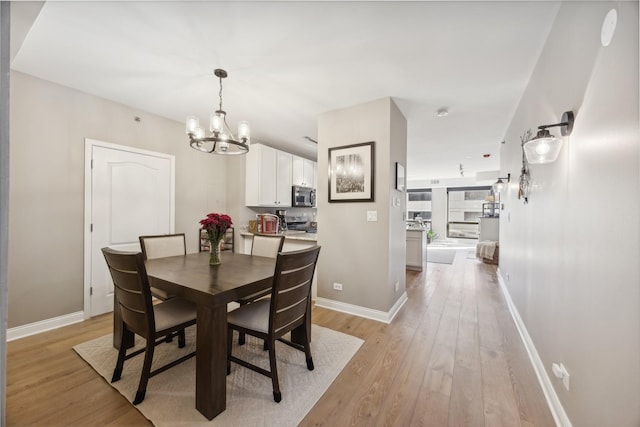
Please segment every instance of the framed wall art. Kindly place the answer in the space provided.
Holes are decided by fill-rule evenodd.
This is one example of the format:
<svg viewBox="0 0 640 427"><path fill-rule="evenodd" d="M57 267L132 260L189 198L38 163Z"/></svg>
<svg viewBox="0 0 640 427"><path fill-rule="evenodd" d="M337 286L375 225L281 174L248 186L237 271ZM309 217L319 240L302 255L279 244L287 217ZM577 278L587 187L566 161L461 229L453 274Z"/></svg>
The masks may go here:
<svg viewBox="0 0 640 427"><path fill-rule="evenodd" d="M340 202L374 202L374 175L375 170L374 141L338 147L329 148L329 184L328 199L329 203Z"/></svg>
<svg viewBox="0 0 640 427"><path fill-rule="evenodd" d="M396 163L396 172L395 189L404 192L406 188L405 181L405 169L403 165L397 162Z"/></svg>

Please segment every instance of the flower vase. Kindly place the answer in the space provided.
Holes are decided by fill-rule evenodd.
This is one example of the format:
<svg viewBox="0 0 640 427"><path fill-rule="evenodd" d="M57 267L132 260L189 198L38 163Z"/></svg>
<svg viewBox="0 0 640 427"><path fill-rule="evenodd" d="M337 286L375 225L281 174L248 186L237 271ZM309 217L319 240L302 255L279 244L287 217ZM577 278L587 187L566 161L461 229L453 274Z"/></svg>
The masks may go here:
<svg viewBox="0 0 640 427"><path fill-rule="evenodd" d="M218 240L210 240L210 253L209 264L212 265L220 265L221 263L220 252L220 245L221 239L216 239Z"/></svg>

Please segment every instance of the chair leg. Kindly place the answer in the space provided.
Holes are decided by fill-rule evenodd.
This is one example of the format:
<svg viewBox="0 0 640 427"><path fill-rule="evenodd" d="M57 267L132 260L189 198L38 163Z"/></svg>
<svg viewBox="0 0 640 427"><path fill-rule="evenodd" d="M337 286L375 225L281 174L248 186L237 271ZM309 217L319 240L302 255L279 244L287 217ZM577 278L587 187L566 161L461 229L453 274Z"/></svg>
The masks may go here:
<svg viewBox="0 0 640 427"><path fill-rule="evenodd" d="M228 329L227 332L227 357L226 361L227 365L227 374L228 376L231 372L231 362L230 358L232 354L233 333L233 329Z"/></svg>
<svg viewBox="0 0 640 427"><path fill-rule="evenodd" d="M186 344L185 334L185 330L184 328L178 331L178 347L180 348L184 348Z"/></svg>
<svg viewBox="0 0 640 427"><path fill-rule="evenodd" d="M169 334L167 335L166 335L165 339L165 343L171 343L173 340L173 334Z"/></svg>
<svg viewBox="0 0 640 427"><path fill-rule="evenodd" d="M140 403L144 400L146 392L146 388L150 375L151 367L155 346L154 340L150 336L147 340L145 352L145 356L139 385L133 404L136 405Z"/></svg>
<svg viewBox="0 0 640 427"><path fill-rule="evenodd" d="M282 397L279 387L276 359L275 350L275 339L271 338L269 340L269 351L270 369L272 381L274 401L278 403L280 402Z"/></svg>
<svg viewBox="0 0 640 427"><path fill-rule="evenodd" d="M246 341L245 334L244 332L238 331L239 335L238 342L239 345L244 345ZM248 304L248 302L244 301L239 301L239 303L241 307L244 305Z"/></svg>
<svg viewBox="0 0 640 427"><path fill-rule="evenodd" d="M114 370L113 375L111 381L112 383L118 381L121 377L122 372L125 358L126 354L126 346L125 339L127 328L126 330L126 326L123 321L121 328L122 328L121 339L116 366Z"/></svg>
<svg viewBox="0 0 640 427"><path fill-rule="evenodd" d="M305 327L304 334L304 349L306 360L307 367L310 371L314 370L314 365L311 353L310 346L309 334L306 328Z"/></svg>

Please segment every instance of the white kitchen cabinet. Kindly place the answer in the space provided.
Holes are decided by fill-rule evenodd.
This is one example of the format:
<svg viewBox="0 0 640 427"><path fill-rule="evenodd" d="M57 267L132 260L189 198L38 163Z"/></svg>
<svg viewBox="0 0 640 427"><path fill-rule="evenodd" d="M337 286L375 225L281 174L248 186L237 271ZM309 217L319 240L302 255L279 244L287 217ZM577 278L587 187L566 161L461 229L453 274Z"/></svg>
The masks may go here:
<svg viewBox="0 0 640 427"><path fill-rule="evenodd" d="M481 217L479 220L479 241L499 241L499 217Z"/></svg>
<svg viewBox="0 0 640 427"><path fill-rule="evenodd" d="M313 188L318 188L318 177L317 162L313 162Z"/></svg>
<svg viewBox="0 0 640 427"><path fill-rule="evenodd" d="M315 188L315 162L307 159L296 156L293 156L292 175L292 185Z"/></svg>
<svg viewBox="0 0 640 427"><path fill-rule="evenodd" d="M250 149L246 156L245 206L291 207L292 168L293 155L261 144L254 144Z"/></svg>
<svg viewBox="0 0 640 427"><path fill-rule="evenodd" d="M406 230L406 268L412 270L422 271L424 264L426 261L426 230Z"/></svg>

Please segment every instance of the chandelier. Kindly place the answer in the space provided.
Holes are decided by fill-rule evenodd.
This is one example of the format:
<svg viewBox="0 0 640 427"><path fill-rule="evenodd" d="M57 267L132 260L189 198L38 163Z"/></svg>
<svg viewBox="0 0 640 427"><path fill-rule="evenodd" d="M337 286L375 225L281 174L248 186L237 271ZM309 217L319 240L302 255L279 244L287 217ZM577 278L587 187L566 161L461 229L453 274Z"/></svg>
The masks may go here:
<svg viewBox="0 0 640 427"><path fill-rule="evenodd" d="M227 77L227 71L220 69L215 69L214 73L219 79L220 88L219 93L219 109L213 112L210 117L210 135L206 136L205 131L200 125L200 118L193 116L186 117L186 132L189 137L191 147L201 152L229 155L245 154L249 151L250 137L250 129L248 121L242 121L238 123L238 138L236 139L230 129L226 121L226 113L222 108L222 79Z"/></svg>

